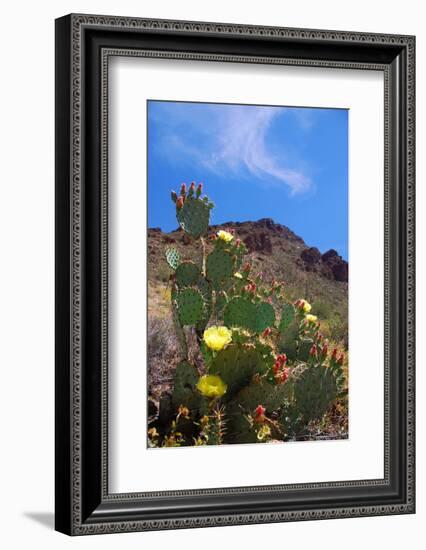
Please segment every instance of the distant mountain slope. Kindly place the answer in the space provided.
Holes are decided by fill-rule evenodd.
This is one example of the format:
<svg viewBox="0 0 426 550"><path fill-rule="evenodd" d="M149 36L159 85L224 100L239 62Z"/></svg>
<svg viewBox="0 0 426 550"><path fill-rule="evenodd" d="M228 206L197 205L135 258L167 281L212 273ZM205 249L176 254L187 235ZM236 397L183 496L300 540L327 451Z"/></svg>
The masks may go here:
<svg viewBox="0 0 426 550"><path fill-rule="evenodd" d="M323 322L322 329L325 334L347 346L348 312L348 263L340 257L336 251L331 250L322 255L316 247L308 247L305 242L288 228L275 222L271 219L262 219L257 221L233 222L211 227L211 233L224 229L234 229L236 238L242 238L248 249L247 260L253 264L255 270L262 272L266 280L284 280L289 300L304 298L313 304L313 310ZM149 316L162 317L168 315L169 308L167 286L170 270L165 261L164 254L166 246L175 246L183 258L196 260L200 253L199 248L179 229L166 234L157 228L148 229L148 279L149 283L148 308Z"/></svg>

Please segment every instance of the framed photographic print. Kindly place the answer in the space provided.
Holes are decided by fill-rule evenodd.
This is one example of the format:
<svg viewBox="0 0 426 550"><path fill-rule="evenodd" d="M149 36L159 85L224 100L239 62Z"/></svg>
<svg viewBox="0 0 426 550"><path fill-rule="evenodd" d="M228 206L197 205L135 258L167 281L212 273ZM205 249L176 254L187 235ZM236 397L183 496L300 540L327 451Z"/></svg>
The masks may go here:
<svg viewBox="0 0 426 550"><path fill-rule="evenodd" d="M405 36L72 14L56 20L56 529L70 535L414 513L414 226L415 38Z"/></svg>

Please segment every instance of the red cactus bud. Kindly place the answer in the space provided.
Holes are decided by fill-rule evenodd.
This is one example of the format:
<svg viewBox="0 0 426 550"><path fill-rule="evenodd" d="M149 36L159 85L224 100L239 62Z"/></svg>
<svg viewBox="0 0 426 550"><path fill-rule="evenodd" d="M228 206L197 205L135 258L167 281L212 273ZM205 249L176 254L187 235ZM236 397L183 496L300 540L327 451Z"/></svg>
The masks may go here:
<svg viewBox="0 0 426 550"><path fill-rule="evenodd" d="M338 351L337 348L334 348L332 352L332 359L336 359Z"/></svg>
<svg viewBox="0 0 426 550"><path fill-rule="evenodd" d="M239 247L241 244L241 239L236 239L235 243L236 247Z"/></svg>
<svg viewBox="0 0 426 550"><path fill-rule="evenodd" d="M203 186L200 182L197 188L196 193L197 198L201 196Z"/></svg>
<svg viewBox="0 0 426 550"><path fill-rule="evenodd" d="M282 372L280 378L280 380L281 384L285 383L289 376L289 370L288 368L284 368Z"/></svg>
<svg viewBox="0 0 426 550"><path fill-rule="evenodd" d="M210 234L210 240L214 241L215 240L217 239L217 235L216 234L212 234L211 236Z"/></svg>
<svg viewBox="0 0 426 550"><path fill-rule="evenodd" d="M277 363L281 366L285 364L287 360L287 357L285 353L277 355L276 360Z"/></svg>
<svg viewBox="0 0 426 550"><path fill-rule="evenodd" d="M234 235L235 233L235 229L231 228L230 227L227 231L231 234Z"/></svg>
<svg viewBox="0 0 426 550"><path fill-rule="evenodd" d="M317 347L314 343L314 346L313 344L310 350L310 355L312 356L316 356L317 352Z"/></svg>
<svg viewBox="0 0 426 550"><path fill-rule="evenodd" d="M337 360L337 362L339 365L343 365L344 361L344 355L342 352Z"/></svg>
<svg viewBox="0 0 426 550"><path fill-rule="evenodd" d="M258 405L255 410L255 419L257 422L261 422L264 420L265 416L264 417L266 410L262 405Z"/></svg>
<svg viewBox="0 0 426 550"><path fill-rule="evenodd" d="M186 193L186 184L184 183L182 183L180 191L181 196L184 196Z"/></svg>
<svg viewBox="0 0 426 550"><path fill-rule="evenodd" d="M322 356L324 359L327 355L328 351L328 346L329 345L325 344L322 349Z"/></svg>
<svg viewBox="0 0 426 550"><path fill-rule="evenodd" d="M245 263L243 267L243 271L245 272L249 272L251 268L251 265L249 263Z"/></svg>
<svg viewBox="0 0 426 550"><path fill-rule="evenodd" d="M176 205L178 209L181 209L183 206L185 200L183 196L180 196L177 200Z"/></svg>
<svg viewBox="0 0 426 550"><path fill-rule="evenodd" d="M270 327L267 327L263 332L263 334L262 332L263 337L267 337L271 334L272 330Z"/></svg>

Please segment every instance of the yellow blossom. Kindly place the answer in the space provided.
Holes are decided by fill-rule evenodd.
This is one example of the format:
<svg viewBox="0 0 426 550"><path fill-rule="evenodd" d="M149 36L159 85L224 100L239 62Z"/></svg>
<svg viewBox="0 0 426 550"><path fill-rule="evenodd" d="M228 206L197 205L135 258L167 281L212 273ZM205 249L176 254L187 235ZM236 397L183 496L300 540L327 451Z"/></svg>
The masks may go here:
<svg viewBox="0 0 426 550"><path fill-rule="evenodd" d="M213 326L204 331L203 339L207 346L211 349L215 351L219 351L226 345L232 341L232 333L227 327L223 326Z"/></svg>
<svg viewBox="0 0 426 550"><path fill-rule="evenodd" d="M200 378L196 386L199 391L205 396L211 398L217 397L221 397L227 391L227 386L218 375L205 375Z"/></svg>
<svg viewBox="0 0 426 550"><path fill-rule="evenodd" d="M317 316L311 314L307 314L306 316L305 314L305 320L310 323L316 323L317 321Z"/></svg>
<svg viewBox="0 0 426 550"><path fill-rule="evenodd" d="M232 234L229 232L223 230L219 230L217 234L218 238L228 243L234 238Z"/></svg>
<svg viewBox="0 0 426 550"><path fill-rule="evenodd" d="M271 434L271 430L269 426L265 424L263 424L257 433L257 439L260 441L262 441L268 438Z"/></svg>
<svg viewBox="0 0 426 550"><path fill-rule="evenodd" d="M242 279L243 278L241 273L237 272L234 274L234 278L235 277L239 279Z"/></svg>
<svg viewBox="0 0 426 550"><path fill-rule="evenodd" d="M300 308L304 313L308 313L311 311L312 307L307 301L303 299L299 299L296 303L296 307Z"/></svg>

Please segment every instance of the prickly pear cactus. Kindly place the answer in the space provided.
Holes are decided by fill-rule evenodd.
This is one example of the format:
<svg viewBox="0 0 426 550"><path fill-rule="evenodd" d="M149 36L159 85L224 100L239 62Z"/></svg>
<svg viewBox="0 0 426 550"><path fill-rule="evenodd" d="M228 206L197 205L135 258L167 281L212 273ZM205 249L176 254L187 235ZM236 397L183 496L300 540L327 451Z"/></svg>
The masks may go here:
<svg viewBox="0 0 426 550"><path fill-rule="evenodd" d="M221 292L216 292L215 299L215 314L217 318L218 318L222 317L223 311L228 301L227 295L225 291L219 291Z"/></svg>
<svg viewBox="0 0 426 550"><path fill-rule="evenodd" d="M336 397L337 393L336 381L332 373L329 369L322 366L312 366L305 369L301 375L295 382L294 391L297 408L304 418L309 420L320 418L326 411Z"/></svg>
<svg viewBox="0 0 426 550"><path fill-rule="evenodd" d="M193 238L196 239L206 234L208 230L210 219L210 213L211 207L209 203L199 198L189 197L184 202L180 209L177 205L176 213L178 221L182 229Z"/></svg>
<svg viewBox="0 0 426 550"><path fill-rule="evenodd" d="M180 287L185 287L190 286L196 284L201 274L200 268L192 261L185 261L180 263L176 269L175 276L176 280L176 284Z"/></svg>
<svg viewBox="0 0 426 550"><path fill-rule="evenodd" d="M279 325L279 331L283 334L293 321L295 316L294 306L289 303L285 303L282 309L281 315L281 319Z"/></svg>
<svg viewBox="0 0 426 550"><path fill-rule="evenodd" d="M299 324L294 320L287 327L285 331L280 333L279 348L280 352L285 353L291 361L296 361L298 354L298 346L299 328Z"/></svg>
<svg viewBox="0 0 426 550"><path fill-rule="evenodd" d="M157 422L150 426L149 446L216 445L227 443L263 443L278 439L286 441L307 438L328 422L326 413L331 404L344 399L347 393L346 361L343 353L335 347L329 351L330 342L320 332L320 321L311 313L311 306L304 298L289 303L282 283L274 279L267 284L260 273L254 274L252 265L243 259L247 249L241 239L234 237L234 229L220 230L204 239L208 229L212 204L207 197L202 197L202 184L192 182L188 190L183 183L179 193L172 192L171 197L176 206L176 215L181 228L194 239L200 238L201 259L183 261L175 248L165 249L166 260L174 272L170 278L173 322L178 342L179 361L175 371L172 397L161 398Z"/></svg>
<svg viewBox="0 0 426 550"><path fill-rule="evenodd" d="M256 327L256 315L257 311L256 306L251 300L245 297L238 296L231 299L226 306L224 312L224 322L226 326L233 327L240 327L255 331Z"/></svg>
<svg viewBox="0 0 426 550"><path fill-rule="evenodd" d="M227 283L229 284L233 275L234 268L233 257L229 252L220 248L216 248L207 256L206 265L206 276L216 290L220 289Z"/></svg>
<svg viewBox="0 0 426 550"><path fill-rule="evenodd" d="M270 303L266 302L261 302L256 305L255 328L255 332L261 332L269 327L273 327L275 323L275 313L274 309Z"/></svg>
<svg viewBox="0 0 426 550"><path fill-rule="evenodd" d="M261 403L269 413L277 410L283 405L285 400L289 398L291 394L291 384L287 382L283 384L274 384L266 380L259 381L253 381L242 389L236 396L235 399L247 413L248 412L252 411Z"/></svg>
<svg viewBox="0 0 426 550"><path fill-rule="evenodd" d="M212 314L212 290L210 284L204 277L200 276L197 281L197 286L202 296L204 303L204 313L201 319L196 323L196 327L197 331L203 331L206 327L209 321Z"/></svg>
<svg viewBox="0 0 426 550"><path fill-rule="evenodd" d="M303 337L299 339L298 346L298 359L301 361L306 362L309 360L312 347L315 341L311 338L305 337Z"/></svg>
<svg viewBox="0 0 426 550"><path fill-rule="evenodd" d="M227 426L226 443L236 444L253 443L257 443L257 437L256 432L253 428L253 425L250 421L248 416L239 404L235 403L227 406Z"/></svg>
<svg viewBox="0 0 426 550"><path fill-rule="evenodd" d="M176 294L176 303L180 322L182 326L189 325L194 325L203 319L204 313L204 301L201 292L195 288L185 288Z"/></svg>
<svg viewBox="0 0 426 550"><path fill-rule="evenodd" d="M166 260L171 269L175 270L178 268L180 261L180 256L178 251L174 248L167 248L165 252L165 254Z"/></svg>
<svg viewBox="0 0 426 550"><path fill-rule="evenodd" d="M192 403L195 392L196 384L198 380L199 376L196 368L187 361L183 361L177 365L174 376L174 386L172 400L173 407L176 409L181 405L188 406Z"/></svg>
<svg viewBox="0 0 426 550"><path fill-rule="evenodd" d="M227 390L226 397L229 398L250 382L251 378L256 374L262 374L266 372L267 366L260 352L254 346L247 344L242 345L236 344L230 344L219 352L214 358L210 367L210 373L218 375L227 385Z"/></svg>

